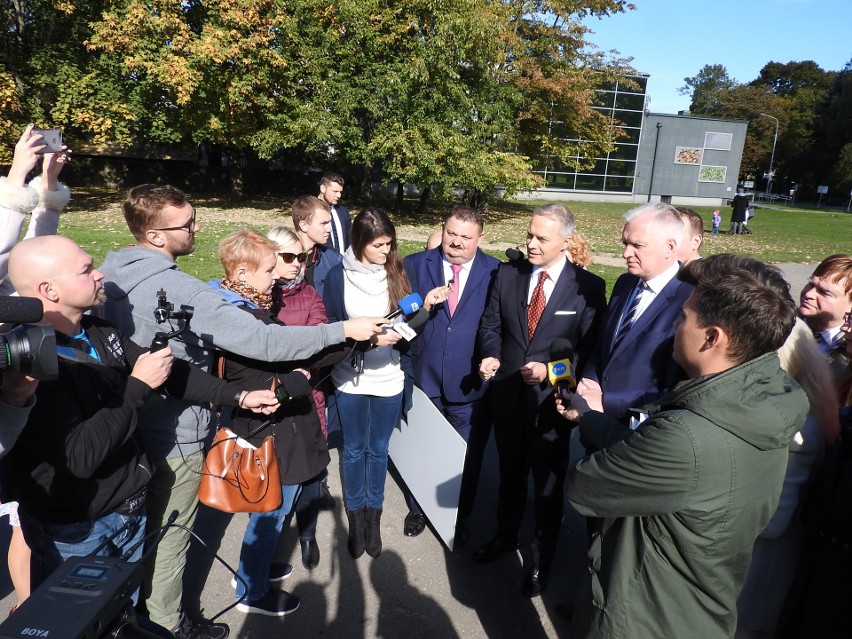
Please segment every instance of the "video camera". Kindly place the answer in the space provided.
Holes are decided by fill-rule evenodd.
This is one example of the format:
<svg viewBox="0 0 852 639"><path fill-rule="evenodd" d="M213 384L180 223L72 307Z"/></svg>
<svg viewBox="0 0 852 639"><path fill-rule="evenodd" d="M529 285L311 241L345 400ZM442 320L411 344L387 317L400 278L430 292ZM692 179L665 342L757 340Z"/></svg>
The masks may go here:
<svg viewBox="0 0 852 639"><path fill-rule="evenodd" d="M6 296L0 298L0 324L4 325L0 330L0 371L11 370L41 380L49 380L56 379L58 375L58 363L55 332L51 326L35 326L30 323L40 321L43 316L43 306L40 299L28 297ZM11 329L5 330L8 324L12 324Z"/></svg>

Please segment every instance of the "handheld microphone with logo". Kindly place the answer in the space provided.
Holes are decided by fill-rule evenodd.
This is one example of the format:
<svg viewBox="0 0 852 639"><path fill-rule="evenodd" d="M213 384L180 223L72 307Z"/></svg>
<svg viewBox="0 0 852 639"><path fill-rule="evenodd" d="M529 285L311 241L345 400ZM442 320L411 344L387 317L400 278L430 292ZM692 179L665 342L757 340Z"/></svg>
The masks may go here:
<svg viewBox="0 0 852 639"><path fill-rule="evenodd" d="M403 298L399 301L396 308L384 316L385 319L392 320L401 315L407 316L416 313L423 305L423 299L418 293L414 292Z"/></svg>
<svg viewBox="0 0 852 639"><path fill-rule="evenodd" d="M574 390L577 384L573 362L575 354L571 341L565 338L558 338L552 344L550 350L550 361L547 365L548 379L551 384L559 393L563 390Z"/></svg>
<svg viewBox="0 0 852 639"><path fill-rule="evenodd" d="M399 320L393 323L391 328L407 341L410 341L417 337L417 329L428 321L430 317L430 313L423 308L418 308L415 313L411 317L404 321Z"/></svg>

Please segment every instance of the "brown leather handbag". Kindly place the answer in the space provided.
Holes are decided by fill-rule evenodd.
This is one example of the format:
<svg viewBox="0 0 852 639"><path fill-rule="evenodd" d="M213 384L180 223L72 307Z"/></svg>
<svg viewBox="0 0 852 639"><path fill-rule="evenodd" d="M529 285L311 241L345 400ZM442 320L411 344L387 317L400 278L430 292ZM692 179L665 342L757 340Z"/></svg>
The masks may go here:
<svg viewBox="0 0 852 639"><path fill-rule="evenodd" d="M210 507L226 512L267 512L277 509L282 503L280 472L272 435L266 437L257 449L225 427L219 427L206 457L198 492L199 500Z"/></svg>

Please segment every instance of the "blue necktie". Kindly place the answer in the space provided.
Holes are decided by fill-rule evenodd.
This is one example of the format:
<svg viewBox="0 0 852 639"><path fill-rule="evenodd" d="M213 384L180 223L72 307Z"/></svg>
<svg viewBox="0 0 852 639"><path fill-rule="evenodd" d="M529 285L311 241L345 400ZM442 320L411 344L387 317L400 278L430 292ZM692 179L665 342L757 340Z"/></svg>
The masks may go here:
<svg viewBox="0 0 852 639"><path fill-rule="evenodd" d="M644 282L640 282L636 287L636 291L630 306L626 313L613 341L612 350L614 350L629 330L636 319L639 306L641 302L642 295L646 286Z"/></svg>

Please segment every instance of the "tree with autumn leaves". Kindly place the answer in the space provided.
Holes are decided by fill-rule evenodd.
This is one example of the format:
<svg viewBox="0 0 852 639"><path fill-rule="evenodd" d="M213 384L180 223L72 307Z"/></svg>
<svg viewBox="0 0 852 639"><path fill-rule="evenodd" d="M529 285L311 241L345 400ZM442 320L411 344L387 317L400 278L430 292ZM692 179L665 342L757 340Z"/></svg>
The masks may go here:
<svg viewBox="0 0 852 639"><path fill-rule="evenodd" d="M374 177L426 187L444 197L460 186L472 194L489 192L499 183L509 193L541 185L532 171L550 162L577 163L578 144L548 136L549 123L557 121L577 139L600 140L598 154L611 146L617 130L590 107L595 88L624 69L586 46L583 16L604 16L633 8L623 0L560 1L556 0L300 0L119 1L13 0L21 9L5 31L5 48L16 53L0 72L0 100L4 99L5 76L15 78L11 96L22 108L10 121L48 123L66 128L75 137L131 146L145 140L156 143L203 142L225 146L234 157L247 152L269 159L286 150L314 164L356 168L368 189ZM52 85L43 74L48 70L63 81ZM51 64L28 62L42 54Z"/></svg>

